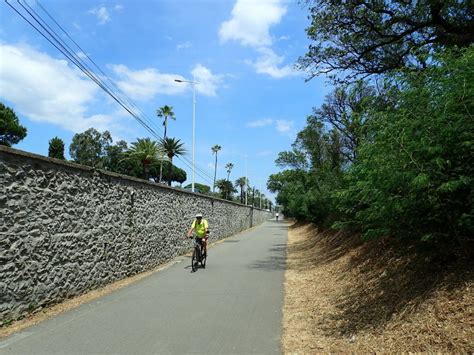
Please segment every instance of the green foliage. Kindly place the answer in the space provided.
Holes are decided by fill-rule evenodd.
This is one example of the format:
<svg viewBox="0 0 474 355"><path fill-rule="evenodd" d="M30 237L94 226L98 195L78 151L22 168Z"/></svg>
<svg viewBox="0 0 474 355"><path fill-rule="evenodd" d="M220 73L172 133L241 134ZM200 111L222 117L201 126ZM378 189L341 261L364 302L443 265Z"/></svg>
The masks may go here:
<svg viewBox="0 0 474 355"><path fill-rule="evenodd" d="M149 172L150 176L154 177L157 182L159 178L160 164L162 164L162 172L164 176L171 176L171 181L175 181L181 184L187 179L187 175L184 170L173 165L168 161L164 161L160 162L153 162L150 166Z"/></svg>
<svg viewBox="0 0 474 355"><path fill-rule="evenodd" d="M74 162L80 164L99 168L103 168L105 158L108 148L112 142L112 138L108 130L101 133L93 128L90 128L83 133L79 133L74 135L69 149L70 155Z"/></svg>
<svg viewBox="0 0 474 355"><path fill-rule="evenodd" d="M354 92L361 92L355 87L340 88L326 98L324 105L308 118L307 125L298 135L291 151L280 153L276 164L289 169L270 176L266 187L277 194L276 200L286 215L315 222L322 226L331 226L361 232L366 239L390 236L405 240L420 241L443 248L473 242L474 224L474 46L461 50L440 52L433 59L438 64L417 72L402 71L386 77L382 91L361 96L356 100L349 99ZM352 146L347 142L348 137L356 138L357 144Z"/></svg>
<svg viewBox="0 0 474 355"><path fill-rule="evenodd" d="M245 202L245 188L248 187L248 182L246 177L241 177L235 181L234 185L237 189L238 186L240 189L240 202L243 203Z"/></svg>
<svg viewBox="0 0 474 355"><path fill-rule="evenodd" d="M348 224L359 228L367 238L392 235L402 238L411 238L454 243L473 236L474 161L474 46L459 56L446 55L438 58L440 65L420 73L402 73L397 76L396 106L388 106L383 110L374 113L375 118L368 127L371 138L360 147L360 159L347 176L347 188L338 192L341 210L346 214Z"/></svg>
<svg viewBox="0 0 474 355"><path fill-rule="evenodd" d="M160 148L166 155L169 159L172 165L172 161L175 156L180 156L186 154L186 149L184 148L184 144L180 139L170 138L167 138L160 140ZM169 171L168 176L168 185L171 186L172 176L172 171Z"/></svg>
<svg viewBox="0 0 474 355"><path fill-rule="evenodd" d="M219 190L220 197L224 199L231 200L232 200L233 196L233 193L237 192L232 183L232 182L226 179L221 179L216 181L216 186Z"/></svg>
<svg viewBox="0 0 474 355"><path fill-rule="evenodd" d="M209 194L210 192L210 187L206 185L199 183L195 183L195 190L199 191L201 193L205 194ZM189 184L184 187L186 189L190 189L192 188L192 184Z"/></svg>
<svg viewBox="0 0 474 355"><path fill-rule="evenodd" d="M161 155L162 152L160 147L157 142L153 141L149 138L142 139L138 138L137 141L132 143L130 149L125 152L124 157L121 161L126 161L139 162L142 167L142 177L147 180L148 177L150 164L157 161L157 156Z"/></svg>
<svg viewBox="0 0 474 355"><path fill-rule="evenodd" d="M27 129L19 124L19 120L14 111L0 102L0 144L5 146L10 147L25 138L27 134Z"/></svg>
<svg viewBox="0 0 474 355"><path fill-rule="evenodd" d="M48 156L52 158L61 159L61 160L65 160L64 153L64 148L65 146L63 141L58 137L53 137L49 142Z"/></svg>
<svg viewBox="0 0 474 355"><path fill-rule="evenodd" d="M168 118L173 119L171 120L176 120L175 114L174 114L172 106L165 105L165 106L159 108L156 112L157 116L161 118L163 118L164 134L163 140L164 139L166 139L167 135Z"/></svg>

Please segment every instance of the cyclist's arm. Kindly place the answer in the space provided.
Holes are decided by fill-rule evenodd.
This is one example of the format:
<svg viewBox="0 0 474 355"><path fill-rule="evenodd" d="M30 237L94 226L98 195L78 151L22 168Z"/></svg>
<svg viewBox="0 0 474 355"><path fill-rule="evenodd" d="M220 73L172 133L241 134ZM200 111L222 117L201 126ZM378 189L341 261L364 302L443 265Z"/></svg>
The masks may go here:
<svg viewBox="0 0 474 355"><path fill-rule="evenodd" d="M205 227L205 236L203 237L208 238L209 230L209 226L207 221L206 220Z"/></svg>
<svg viewBox="0 0 474 355"><path fill-rule="evenodd" d="M187 236L190 237L191 237L194 230L194 229L195 228L191 227L188 232Z"/></svg>

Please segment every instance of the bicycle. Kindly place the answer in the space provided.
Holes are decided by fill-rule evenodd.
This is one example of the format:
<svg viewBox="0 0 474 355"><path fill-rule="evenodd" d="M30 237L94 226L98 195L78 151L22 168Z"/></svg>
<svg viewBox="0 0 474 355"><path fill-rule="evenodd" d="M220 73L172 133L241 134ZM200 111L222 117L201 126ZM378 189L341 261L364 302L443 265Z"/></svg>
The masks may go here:
<svg viewBox="0 0 474 355"><path fill-rule="evenodd" d="M191 262L192 272L198 271L197 270L199 266L199 262L201 264L202 268L206 268L207 254L207 250L205 250L202 244L202 238L192 237L188 238L193 239L193 243L194 245L192 257Z"/></svg>

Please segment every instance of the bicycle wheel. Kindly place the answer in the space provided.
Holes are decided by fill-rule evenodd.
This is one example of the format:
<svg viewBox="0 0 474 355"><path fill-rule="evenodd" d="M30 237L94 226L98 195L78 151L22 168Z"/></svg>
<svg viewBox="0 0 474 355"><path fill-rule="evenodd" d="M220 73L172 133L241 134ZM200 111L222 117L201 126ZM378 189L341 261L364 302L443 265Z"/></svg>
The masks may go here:
<svg viewBox="0 0 474 355"><path fill-rule="evenodd" d="M207 251L205 250L203 250L201 256L201 264L204 269L206 267L207 255Z"/></svg>
<svg viewBox="0 0 474 355"><path fill-rule="evenodd" d="M197 248L194 248L192 256L191 265L193 273L194 272L197 270L198 266L198 252Z"/></svg>

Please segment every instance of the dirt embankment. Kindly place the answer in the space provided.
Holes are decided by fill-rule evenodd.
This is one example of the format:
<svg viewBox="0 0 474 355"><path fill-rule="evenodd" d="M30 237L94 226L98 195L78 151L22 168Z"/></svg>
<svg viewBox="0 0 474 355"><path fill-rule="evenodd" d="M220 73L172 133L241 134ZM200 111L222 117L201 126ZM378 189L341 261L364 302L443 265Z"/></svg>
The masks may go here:
<svg viewBox="0 0 474 355"><path fill-rule="evenodd" d="M282 345L284 352L303 354L327 352L429 352L472 353L474 349L474 271L472 262L464 259L445 261L407 251L401 253L382 240L362 244L358 237L331 233L320 233L313 225L295 225L290 227L288 247L287 269L285 277L284 330Z"/></svg>

